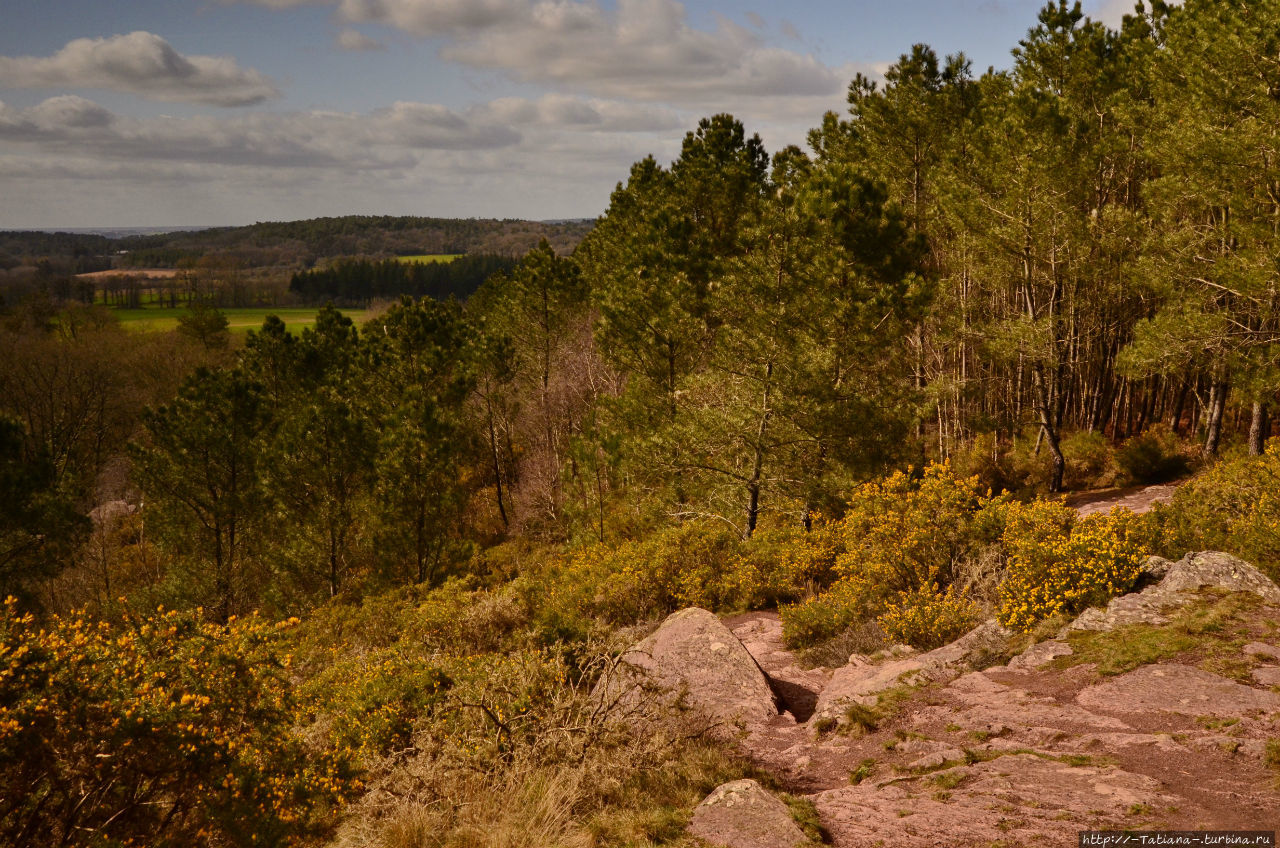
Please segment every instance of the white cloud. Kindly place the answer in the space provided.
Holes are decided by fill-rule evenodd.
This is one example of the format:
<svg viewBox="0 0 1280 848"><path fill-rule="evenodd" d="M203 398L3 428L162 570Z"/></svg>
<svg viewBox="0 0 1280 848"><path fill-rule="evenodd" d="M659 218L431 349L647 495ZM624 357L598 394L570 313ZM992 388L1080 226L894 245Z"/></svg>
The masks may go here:
<svg viewBox="0 0 1280 848"><path fill-rule="evenodd" d="M616 12L611 15L594 3L540 3L532 8L531 19L518 26L494 26L457 39L443 50L444 57L476 67L502 69L521 82L548 83L597 95L693 105L710 104L728 94L754 97L827 95L843 90L846 78L813 56L766 45L756 35L723 19L713 32L689 27L683 6L674 0L620 0Z"/></svg>
<svg viewBox="0 0 1280 848"><path fill-rule="evenodd" d="M384 49L384 44L353 28L344 28L337 37L337 45L346 51L368 51Z"/></svg>
<svg viewBox="0 0 1280 848"><path fill-rule="evenodd" d="M811 54L767 45L760 35L721 17L712 30L697 29L688 23L684 5L676 0L619 0L613 10L595 0L327 0L344 23L385 25L421 38L443 38L442 58L477 68L498 70L521 82L554 85L562 90L609 98L624 98L711 108L721 97L825 96L842 92L849 78L844 69L828 66ZM240 0L277 8L297 4L290 0Z"/></svg>
<svg viewBox="0 0 1280 848"><path fill-rule="evenodd" d="M198 163L237 167L366 170L414 168L428 152L457 151L478 155L481 151L522 147L544 149L560 135L591 135L595 144L600 136L668 132L688 122L672 111L649 106L549 95L538 99L504 98L459 111L437 104L399 102L365 113L319 111L218 116L139 118L116 115L86 98L64 94L23 110L0 103L0 141L26 146L53 156L83 156L109 161ZM540 133L537 140L526 140L528 132Z"/></svg>
<svg viewBox="0 0 1280 848"><path fill-rule="evenodd" d="M0 227L176 223L221 223L350 213L473 216L577 217L597 214L631 163L652 152L665 161L678 153L681 133L697 119L657 105L553 94L533 99L507 97L461 109L402 101L368 112L303 112L143 118L117 114L79 96L54 97L27 109L0 105Z"/></svg>
<svg viewBox="0 0 1280 848"><path fill-rule="evenodd" d="M480 116L472 117L432 104L400 103L365 114L328 112L264 113L232 117L151 118L146 119L118 116L76 95L52 98L28 109L17 110L0 103L0 140L39 147L47 153L139 162L172 161L243 167L295 168L389 169L413 167L425 150L474 150L515 145L522 138L517 130Z"/></svg>
<svg viewBox="0 0 1280 848"><path fill-rule="evenodd" d="M0 57L0 78L8 88L64 87L103 89L130 93L157 100L227 106L251 105L278 96L279 92L270 80L255 70L242 68L230 57L184 56L158 35L143 31L107 38L75 39L50 57Z"/></svg>
<svg viewBox="0 0 1280 848"><path fill-rule="evenodd" d="M498 99L474 108L473 113L488 116L503 123L525 127L539 127L552 129L617 133L667 132L685 127L689 122L687 118L668 108L644 104L626 103L613 100L587 99L558 94L549 94L535 100L511 97Z"/></svg>
<svg viewBox="0 0 1280 848"><path fill-rule="evenodd" d="M529 6L528 0L337 0L339 17L350 22L377 23L392 26L411 34L424 37L479 30L514 23L527 17Z"/></svg>

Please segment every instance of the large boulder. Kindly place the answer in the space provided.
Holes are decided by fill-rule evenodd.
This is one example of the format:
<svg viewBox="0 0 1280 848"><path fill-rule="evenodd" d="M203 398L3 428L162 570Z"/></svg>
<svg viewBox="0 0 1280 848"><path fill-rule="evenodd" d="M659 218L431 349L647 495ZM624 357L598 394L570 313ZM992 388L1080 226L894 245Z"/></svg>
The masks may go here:
<svg viewBox="0 0 1280 848"><path fill-rule="evenodd" d="M688 828L689 833L718 848L795 848L811 843L793 819L784 803L766 791L754 780L747 779L724 784L716 788L695 810Z"/></svg>
<svg viewBox="0 0 1280 848"><path fill-rule="evenodd" d="M1160 582L1141 591L1115 598L1104 608L1092 608L1085 611L1068 626L1068 630L1110 631L1118 627L1133 624L1161 625L1169 622L1164 609L1182 602L1181 593L1197 591L1205 586L1235 592L1252 592L1270 603L1280 603L1280 588L1255 567L1229 554L1218 552L1192 553L1172 565L1160 560L1158 569L1152 567L1150 561L1146 570L1154 575L1163 572Z"/></svg>
<svg viewBox="0 0 1280 848"><path fill-rule="evenodd" d="M820 695L810 722L810 727L821 727L839 719L852 704L874 708L882 692L900 686L910 686L953 679L969 671L983 668L1004 660L1011 632L993 620L989 620L954 642L925 653L892 660L876 665L854 662L835 671L830 682Z"/></svg>
<svg viewBox="0 0 1280 848"><path fill-rule="evenodd" d="M613 687L624 686L631 693L643 692L673 703L678 702L706 718L727 726L754 726L767 722L779 713L775 696L764 673L741 643L714 614L700 608L689 608L670 615L656 631L629 649L621 656Z"/></svg>

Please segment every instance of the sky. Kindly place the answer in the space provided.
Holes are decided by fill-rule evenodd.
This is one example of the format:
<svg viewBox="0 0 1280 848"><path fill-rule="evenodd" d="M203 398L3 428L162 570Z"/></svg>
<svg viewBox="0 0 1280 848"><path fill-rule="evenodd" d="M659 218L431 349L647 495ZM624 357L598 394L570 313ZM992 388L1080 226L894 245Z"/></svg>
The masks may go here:
<svg viewBox="0 0 1280 848"><path fill-rule="evenodd" d="M4 0L0 37L0 228L215 226L352 214L549 219L596 217L633 162L651 154L665 165L678 154L683 136L704 116L730 111L772 151L803 140L827 110L843 111L848 83L857 72L876 78L915 42L929 44L941 55L965 52L977 72L1011 65L1010 52L1035 22L1042 0L803 0L788 4L736 0ZM1115 27L1134 0L1084 0L1085 12Z"/></svg>

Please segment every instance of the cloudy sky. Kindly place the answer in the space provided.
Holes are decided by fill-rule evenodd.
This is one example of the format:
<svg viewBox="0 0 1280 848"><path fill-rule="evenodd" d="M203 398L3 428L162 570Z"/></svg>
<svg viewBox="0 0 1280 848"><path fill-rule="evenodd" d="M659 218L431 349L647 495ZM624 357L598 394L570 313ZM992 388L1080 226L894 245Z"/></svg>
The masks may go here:
<svg viewBox="0 0 1280 848"><path fill-rule="evenodd" d="M788 4L742 0L6 0L0 32L0 228L215 225L351 214L550 218L595 217L632 162L651 153L666 163L677 153L682 135L704 115L728 110L761 135L770 150L802 140L826 110L843 108L845 87L856 71L875 76L918 41L944 54L964 50L978 70L1009 65L1009 51L1033 23L1042 0L806 0ZM1085 0L1086 11L1114 25L1133 0Z"/></svg>

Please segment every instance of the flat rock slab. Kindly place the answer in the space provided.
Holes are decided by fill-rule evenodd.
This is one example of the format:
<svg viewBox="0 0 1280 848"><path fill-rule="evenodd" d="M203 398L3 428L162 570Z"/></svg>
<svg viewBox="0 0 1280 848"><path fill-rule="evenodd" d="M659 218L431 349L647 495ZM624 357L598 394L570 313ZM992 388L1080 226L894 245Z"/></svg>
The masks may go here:
<svg viewBox="0 0 1280 848"><path fill-rule="evenodd" d="M764 789L754 780L747 779L724 784L718 787L696 807L688 828L689 833L719 848L796 848L810 843L793 819L787 806Z"/></svg>
<svg viewBox="0 0 1280 848"><path fill-rule="evenodd" d="M1259 642L1252 642L1245 645L1242 649L1242 653L1247 657L1257 657L1274 660L1280 660L1280 648L1270 644Z"/></svg>
<svg viewBox="0 0 1280 848"><path fill-rule="evenodd" d="M1266 666L1253 669L1252 674L1254 681L1261 685L1271 687L1276 686L1280 686L1280 666Z"/></svg>
<svg viewBox="0 0 1280 848"><path fill-rule="evenodd" d="M1016 844L1072 844L1083 823L1102 825L1122 820L1132 805L1167 802L1157 780L1113 767L1072 766L1033 754L1011 754L971 766L961 766L939 773L915 786L861 784L818 794L813 800L836 846L892 845L905 847ZM929 797L931 779L944 778L953 788L945 795Z"/></svg>
<svg viewBox="0 0 1280 848"><path fill-rule="evenodd" d="M875 706L880 693L901 685L915 685L952 679L974 668L981 668L1003 659L1002 654L1012 633L991 619L950 644L925 653L888 661L878 665L851 663L835 671L829 683L819 696L810 726L817 722L838 720L850 705Z"/></svg>
<svg viewBox="0 0 1280 848"><path fill-rule="evenodd" d="M1057 728L1067 730L1087 730L1126 731L1130 729L1123 721L1113 716L1097 714L1078 704L1064 703L1053 698L1036 695L1023 689L996 681L985 673L973 672L953 681L943 692L955 705L956 722L969 729Z"/></svg>
<svg viewBox="0 0 1280 848"><path fill-rule="evenodd" d="M763 672L741 643L713 613L697 608L689 608L670 615L655 632L625 652L619 663L639 673L645 681L683 699L683 703L710 719L750 726L766 723L778 714L775 697Z"/></svg>
<svg viewBox="0 0 1280 848"><path fill-rule="evenodd" d="M1242 717L1258 711L1269 712L1280 711L1280 694L1241 684L1197 668L1174 664L1159 664L1141 667L1106 682L1087 687L1077 695L1076 701L1086 709L1125 713L1148 713L1156 710L1193 716Z"/></svg>
<svg viewBox="0 0 1280 848"><path fill-rule="evenodd" d="M1067 643L1056 639L1052 639L1033 644L1008 663L1008 668L1016 670L1028 670L1040 668L1047 665L1058 657L1071 655L1074 651Z"/></svg>

